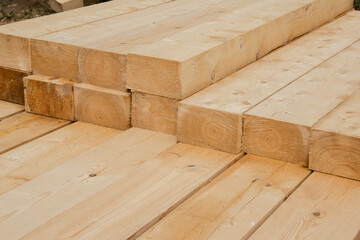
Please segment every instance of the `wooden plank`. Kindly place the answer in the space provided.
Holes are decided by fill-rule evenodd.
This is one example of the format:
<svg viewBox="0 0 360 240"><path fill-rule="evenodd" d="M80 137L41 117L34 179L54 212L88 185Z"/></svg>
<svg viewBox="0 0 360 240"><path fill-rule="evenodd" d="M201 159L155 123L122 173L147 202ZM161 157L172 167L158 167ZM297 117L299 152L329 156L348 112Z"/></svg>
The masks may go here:
<svg viewBox="0 0 360 240"><path fill-rule="evenodd" d="M24 239L41 239L50 237L57 239L67 238L72 239L122 239L135 238L200 188L236 160L239 156L234 155L184 144L177 144L151 159L148 159L140 166L130 174L115 182L86 200L71 208L42 225L24 237Z"/></svg>
<svg viewBox="0 0 360 240"><path fill-rule="evenodd" d="M0 66L28 72L32 72L30 54L30 38L81 25L127 13L154 6L166 3L173 0L116 0L105 3L94 5L57 14L50 15L20 22L4 25L0 27L0 46L2 46L0 53Z"/></svg>
<svg viewBox="0 0 360 240"><path fill-rule="evenodd" d="M158 41L166 37L172 33L180 31L210 20L243 5L248 5L253 3L245 0L214 0L210 1L204 0L181 0L151 8L112 18L42 36L32 39L31 43L33 68L35 73L53 76L65 77L82 82L95 85L102 87L115 89L125 91L127 74L126 71L126 55L131 49L135 48L140 44L146 44Z"/></svg>
<svg viewBox="0 0 360 240"><path fill-rule="evenodd" d="M8 240L23 238L35 229L48 222L67 210L72 208L110 187L121 189L127 186L134 189L130 179L133 177L141 178L141 181L145 181L148 177L136 174L138 168L142 165L147 163L147 160L158 154L176 143L175 137L173 136L140 129L132 128L89 150L34 179L30 182L15 189L5 194L0 197L0 227L2 236ZM103 195L104 198L100 201L104 210L110 203L106 202L105 195ZM57 238L61 236L51 235L50 239ZM71 224L76 227L75 217ZM123 182L119 185L121 178ZM68 224L71 221L65 220Z"/></svg>
<svg viewBox="0 0 360 240"><path fill-rule="evenodd" d="M322 118L353 93L360 87L360 68L356 67L360 65L360 41L352 45L322 64L318 67L265 100L245 113L244 122L244 151L250 153L285 161L289 161L300 164L308 165L311 127Z"/></svg>
<svg viewBox="0 0 360 240"><path fill-rule="evenodd" d="M151 44L146 44L128 52L127 62L128 88L137 91L179 99L182 99L233 73L242 67L258 59L276 48L313 29L323 24L334 17L352 8L353 0L324 0L293 0L287 1L274 0L270 1L259 1L242 8L236 9L229 13L207 22L166 37Z"/></svg>
<svg viewBox="0 0 360 240"><path fill-rule="evenodd" d="M237 239L245 239L251 235L275 210L302 181L310 174L309 170L296 165L256 156L248 154L218 177L208 185L182 204L149 230L137 239L154 239L158 240L163 239L233 239L235 235Z"/></svg>
<svg viewBox="0 0 360 240"><path fill-rule="evenodd" d="M20 113L24 111L24 107L20 105L12 103L7 102L0 100L0 121L8 117L10 117L16 114Z"/></svg>
<svg viewBox="0 0 360 240"><path fill-rule="evenodd" d="M360 90L355 93L316 124L311 131L311 138L309 162L309 168L313 170L319 171L353 179L360 180L360 98Z"/></svg>
<svg viewBox="0 0 360 240"><path fill-rule="evenodd" d="M0 100L3 100L18 104L24 105L24 94L23 77L27 76L29 74L28 73L7 69L0 67Z"/></svg>
<svg viewBox="0 0 360 240"><path fill-rule="evenodd" d="M37 75L32 75L24 78L25 106L26 111L42 115L73 121L75 120L74 97L74 86L73 82L66 79L56 78L47 76Z"/></svg>
<svg viewBox="0 0 360 240"><path fill-rule="evenodd" d="M0 157L0 195L10 191L26 183L48 171L79 155L89 149L96 146L121 133L121 131L102 127L86 123L77 122L56 131L3 154Z"/></svg>
<svg viewBox="0 0 360 240"><path fill-rule="evenodd" d="M311 70L337 53L360 39L360 12L353 11L340 18L302 37L275 51L226 78L180 102L178 111L177 134L179 141L195 145L209 147L236 154L242 150L242 137L243 133L242 126L243 116L245 112L266 98Z"/></svg>
<svg viewBox="0 0 360 240"><path fill-rule="evenodd" d="M165 97L158 96L139 92L134 92L132 95L132 99L131 120L132 126L176 135L177 116L178 102L176 99L172 99Z"/></svg>
<svg viewBox="0 0 360 240"><path fill-rule="evenodd" d="M54 119L38 115L28 113L20 113L8 118L4 119L0 121L0 154L2 154L24 144L51 132L63 127L70 123L67 121L58 119Z"/></svg>
<svg viewBox="0 0 360 240"><path fill-rule="evenodd" d="M49 3L50 7L55 11L57 12L61 12L70 10L78 8L84 7L84 1L82 0L50 0Z"/></svg>
<svg viewBox="0 0 360 240"><path fill-rule="evenodd" d="M308 239L327 240L334 239L353 240L358 239L360 226L360 209L359 205L360 189L360 182L315 172L280 206L280 208L248 239L252 240L259 239L280 239Z"/></svg>
<svg viewBox="0 0 360 240"><path fill-rule="evenodd" d="M75 106L75 116L76 120L114 128L124 130L128 129L130 126L130 111L131 97L130 93L109 89L107 89L87 84L77 84L74 86Z"/></svg>

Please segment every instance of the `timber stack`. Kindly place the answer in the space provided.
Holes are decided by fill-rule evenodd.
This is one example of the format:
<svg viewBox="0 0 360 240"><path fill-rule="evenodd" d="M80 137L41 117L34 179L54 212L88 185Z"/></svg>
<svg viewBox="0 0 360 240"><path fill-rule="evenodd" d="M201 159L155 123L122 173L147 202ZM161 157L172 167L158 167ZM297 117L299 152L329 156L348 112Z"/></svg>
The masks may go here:
<svg viewBox="0 0 360 240"><path fill-rule="evenodd" d="M204 237L220 238L232 234L252 239L275 239L282 230L278 222L290 229L282 216L298 202L302 204L300 195L309 193L313 182L324 189L331 188L332 174L349 179L337 178L333 183L360 194L360 190L353 190L351 182L360 178L360 13L352 9L354 0L115 0L109 2L7 25L0 26L0 100L18 104L14 110L2 101L5 116L17 116L30 121L40 121L44 116L54 118L47 131L63 128L65 135L72 131L84 134L83 124L94 124L88 134L95 144L87 146L81 144L83 153L69 157L62 168L47 169L34 175L34 190L38 181L46 181L46 170L57 176L75 174L81 164L96 168L101 151L91 148L98 144L105 153L101 158L104 162L114 164L115 178L90 185L103 190L90 198L85 192L71 208L79 223L97 230L79 231L76 226L62 226L71 215L65 208L43 220L19 231L11 228L11 221L24 221L21 214L0 223L12 238L45 239L53 232L61 239L71 236L77 239L90 237L95 239L119 237L115 239L165 239L170 236L193 237L192 227L205 228ZM147 184L161 178L163 172L179 170L174 181L164 179L159 186L181 189L176 197L166 199L158 209L141 219L137 209L127 215L123 207L124 197L102 208L95 208L86 220L82 210L101 200L103 195L115 197L129 191L146 199ZM236 230L224 212L214 210L212 217L205 214L216 201L220 201L233 212L238 212L244 202L237 202L238 208L231 205L236 193L226 192L226 188L242 181L250 181L245 190L260 178L272 182L275 177L282 189L281 194L267 182L270 191L256 200L263 212L256 213L256 220L248 223L246 214L239 213L238 220L246 222L247 226ZM117 219L116 224L125 224L124 220L137 214L133 225L119 233L114 225L110 228L101 228L111 216ZM132 173L131 184L138 186L131 190L114 185L122 181L123 167ZM19 144L13 142L0 149L7 159L13 158ZM215 228L198 219L216 217L225 221ZM295 201L283 205L272 215L273 211L304 181L294 195ZM116 140L123 148L128 147L134 152L124 153L119 149L111 153ZM132 165L112 162L114 156L135 161ZM178 218L189 219L189 225L175 227ZM228 199L216 200L206 194L226 195ZM261 200L268 194L274 202L264 205ZM32 140L24 127L23 144ZM147 199L147 207L157 204L155 197ZM146 154L152 159L138 169L133 166L145 162ZM74 179L72 187L78 191L83 190ZM135 174L144 175L148 180L142 183ZM24 105L27 113L19 113L19 105ZM176 156L185 157L184 162L175 162ZM266 230L273 227L274 236L267 235ZM64 190L62 197L70 197L71 191ZM169 216L160 221L162 215L174 209ZM3 191L8 193L11 200L12 186ZM0 211L0 218L10 213ZM33 141L34 148L42 143ZM36 189L39 196L46 193ZM99 219L92 226L91 219ZM208 162L201 163L206 155Z"/></svg>

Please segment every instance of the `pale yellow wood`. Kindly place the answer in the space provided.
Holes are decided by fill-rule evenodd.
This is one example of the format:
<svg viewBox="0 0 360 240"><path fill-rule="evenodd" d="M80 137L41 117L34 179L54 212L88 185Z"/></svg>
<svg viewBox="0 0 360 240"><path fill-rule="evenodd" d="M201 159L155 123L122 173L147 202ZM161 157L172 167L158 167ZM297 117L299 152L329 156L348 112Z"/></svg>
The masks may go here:
<svg viewBox="0 0 360 240"><path fill-rule="evenodd" d="M137 91L175 98L182 99L227 76L244 66L258 59L276 48L313 29L323 24L337 15L352 8L353 0L291 0L287 1L277 0L268 1L258 1L242 8L235 9L231 12L191 28L176 33L151 44L145 44L135 50L130 50L127 59L128 88Z"/></svg>
<svg viewBox="0 0 360 240"><path fill-rule="evenodd" d="M30 52L30 38L81 25L127 13L154 6L166 3L173 0L114 0L102 4L98 4L57 14L50 15L20 22L4 25L0 27L0 46L2 46L0 50L0 66L30 72L32 71L31 67Z"/></svg>
<svg viewBox="0 0 360 240"><path fill-rule="evenodd" d="M360 90L359 90L350 97L316 124L311 131L311 138L309 160L309 168L313 170L319 171L353 179L360 180Z"/></svg>
<svg viewBox="0 0 360 240"><path fill-rule="evenodd" d="M61 12L70 10L82 7L84 7L84 1L82 0L49 0L49 4L52 9L57 12Z"/></svg>
<svg viewBox="0 0 360 240"><path fill-rule="evenodd" d="M358 67L360 63L360 41L358 41L302 77L276 93L251 109L245 113L244 124L244 131L243 148L245 152L259 155L290 162L308 165L310 138L310 133L311 127L323 117L340 104L360 87L360 68Z"/></svg>
<svg viewBox="0 0 360 240"><path fill-rule="evenodd" d="M191 96L180 102L178 111L177 130L178 140L186 143L214 148L233 153L239 153L242 148L242 124L244 112L309 71L350 45L360 38L360 12L353 11L340 18L302 37L275 51L224 79Z"/></svg>
<svg viewBox="0 0 360 240"><path fill-rule="evenodd" d="M4 101L0 100L0 121L6 118L16 114L20 113L24 111L24 107L20 105Z"/></svg>
<svg viewBox="0 0 360 240"><path fill-rule="evenodd" d="M137 92L132 93L131 119L132 126L151 130L158 131L175 135L176 133L178 103L179 102L175 99Z"/></svg>
<svg viewBox="0 0 360 240"><path fill-rule="evenodd" d="M115 191L109 192L110 195L118 190L129 187L134 190L130 177L139 178L144 183L147 177L141 174L136 174L138 168L145 163L152 157L163 151L176 143L176 140L174 136L149 131L140 129L132 128L87 151L34 179L28 183L0 196L0 222L1 236L8 240L23 238L37 228L64 212L109 188L115 189ZM78 226L79 222L75 221L76 215L72 215L71 218L66 220L64 224L70 223L74 227ZM100 202L104 209L110 205L106 200L104 195ZM61 235L52 235L44 238L47 239L56 239ZM45 239L40 237L34 239ZM178 157L174 153L173 157Z"/></svg>
<svg viewBox="0 0 360 240"><path fill-rule="evenodd" d="M191 0L179 0L174 2L112 18L38 37L32 40L32 45L31 43L33 68L35 73L65 77L98 86L120 90L126 90L126 55L130 50L135 48L139 45L152 43L160 40L166 37L172 33L182 31L196 25L213 19L243 5L248 5L255 1L261 0L255 0L250 2L246 0L199 0L195 1Z"/></svg>
<svg viewBox="0 0 360 240"><path fill-rule="evenodd" d="M8 69L0 67L0 99L3 100L18 104L24 105L24 94L23 77L27 76L29 74L28 73L17 71L15 71Z"/></svg>
<svg viewBox="0 0 360 240"><path fill-rule="evenodd" d="M26 143L44 135L67 125L70 122L63 120L50 118L38 115L28 113L20 113L8 118L4 119L0 121L0 154L4 153L10 150Z"/></svg>
<svg viewBox="0 0 360 240"><path fill-rule="evenodd" d="M120 179L77 205L60 214L27 235L22 239L45 239L49 238L56 239L123 239L134 238L150 227L171 210L196 191L235 161L239 156L179 143L153 158L146 160L142 165L138 164L137 168L125 175Z"/></svg>
<svg viewBox="0 0 360 240"><path fill-rule="evenodd" d="M75 116L76 120L113 128L124 130L128 129L130 126L130 111L131 97L130 93L109 89L99 87L87 84L77 84L74 86L75 110Z"/></svg>
<svg viewBox="0 0 360 240"><path fill-rule="evenodd" d="M312 240L357 240L359 236L360 222L360 208L359 204L360 192L360 182L356 181L315 172L280 206L280 207L248 240L271 240L275 239L280 240L284 239L289 240L303 239Z"/></svg>
<svg viewBox="0 0 360 240"><path fill-rule="evenodd" d="M25 107L26 111L42 115L73 121L75 120L74 97L74 83L68 79L56 78L47 76L37 75L31 75L23 78L24 89Z"/></svg>
<svg viewBox="0 0 360 240"><path fill-rule="evenodd" d="M121 133L121 131L102 127L86 123L77 122L28 143L4 154L0 155L0 195L10 191L28 182L46 172L79 155L89 149L96 146L105 141Z"/></svg>
<svg viewBox="0 0 360 240"><path fill-rule="evenodd" d="M148 231L141 236L138 240L151 239L157 240L164 239L235 239L245 239L253 233L273 212L298 185L310 174L309 170L296 165L256 156L248 154L232 166L208 185L182 204Z"/></svg>

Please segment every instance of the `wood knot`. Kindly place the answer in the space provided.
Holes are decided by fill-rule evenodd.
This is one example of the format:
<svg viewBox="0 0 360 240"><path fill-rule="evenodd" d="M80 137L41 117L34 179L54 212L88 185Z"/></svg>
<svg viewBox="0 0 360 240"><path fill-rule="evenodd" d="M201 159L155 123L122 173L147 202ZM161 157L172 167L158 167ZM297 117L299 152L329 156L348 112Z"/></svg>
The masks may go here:
<svg viewBox="0 0 360 240"><path fill-rule="evenodd" d="M320 215L320 213L318 212L313 212L313 215L317 217L321 216Z"/></svg>
<svg viewBox="0 0 360 240"><path fill-rule="evenodd" d="M88 176L91 177L96 177L98 175L94 173L92 173Z"/></svg>

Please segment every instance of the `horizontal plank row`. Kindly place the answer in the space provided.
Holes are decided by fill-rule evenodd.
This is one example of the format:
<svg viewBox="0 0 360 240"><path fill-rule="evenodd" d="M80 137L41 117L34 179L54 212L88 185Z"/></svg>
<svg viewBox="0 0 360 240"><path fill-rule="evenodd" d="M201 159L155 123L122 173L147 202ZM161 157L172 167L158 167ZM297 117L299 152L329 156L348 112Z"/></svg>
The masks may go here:
<svg viewBox="0 0 360 240"><path fill-rule="evenodd" d="M13 69L19 71L31 72L30 38L74 27L131 12L165 3L173 0L115 0L102 4L94 5L57 14L50 15L10 24L4 25L0 27L0 44L2 46L0 53L0 66Z"/></svg>
<svg viewBox="0 0 360 240"><path fill-rule="evenodd" d="M261 59L213 85L180 102L177 119L177 136L180 141L201 146L209 147L233 153L240 152L242 148L242 144L244 113L284 87L315 69L320 65L360 39L360 13L353 11L344 16L308 34L273 52ZM357 72L357 67L352 68L349 64L357 65L356 54L348 50L355 62L351 62L346 56L336 57L340 62L335 64L340 64L350 72ZM340 66L335 69L329 69L323 71L336 71ZM142 106L134 101L133 106ZM342 78L346 78L348 74L343 74ZM289 101L296 97L291 95ZM267 112L272 113L271 107ZM325 76L332 75L327 72ZM268 151L272 151L270 145ZM264 132L258 131L260 135ZM176 122L172 125L176 127Z"/></svg>

